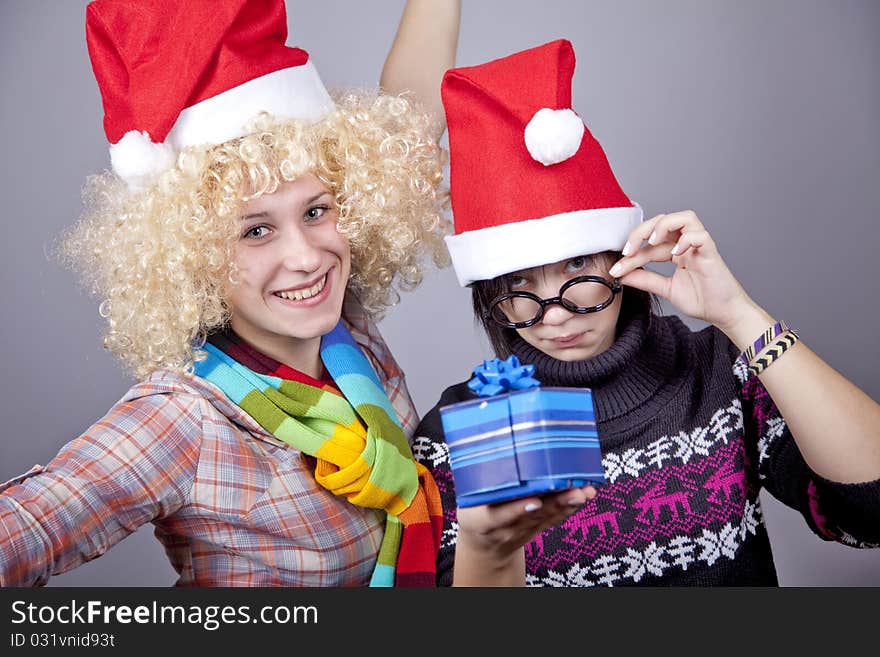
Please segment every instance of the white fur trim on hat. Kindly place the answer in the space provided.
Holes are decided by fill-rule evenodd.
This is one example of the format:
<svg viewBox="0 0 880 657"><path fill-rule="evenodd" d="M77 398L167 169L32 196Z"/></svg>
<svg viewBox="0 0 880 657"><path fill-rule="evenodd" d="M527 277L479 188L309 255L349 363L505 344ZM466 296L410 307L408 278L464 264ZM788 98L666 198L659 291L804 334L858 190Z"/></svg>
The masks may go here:
<svg viewBox="0 0 880 657"><path fill-rule="evenodd" d="M296 119L310 122L317 121L331 112L335 107L312 62L308 61L303 65L281 69L246 82L182 110L163 143L154 143L147 132L128 131L119 142L110 146L111 165L113 169L127 184L131 191L138 191L149 185L158 174L174 166L177 153L188 146L207 144L218 144L246 134L248 123L263 111L281 119Z"/></svg>
<svg viewBox="0 0 880 657"><path fill-rule="evenodd" d="M466 232L446 237L446 242L459 283L464 286L478 280L485 280L523 269L557 262L567 258L607 251L621 251L629 234L643 219L642 207L636 205L631 207L585 210L559 214L537 219L519 221Z"/></svg>
<svg viewBox="0 0 880 657"><path fill-rule="evenodd" d="M245 134L247 123L262 112L266 112L278 118L317 121L332 111L335 107L312 62L308 61L303 65L281 69L246 82L184 109L179 116L165 140L177 150L190 146L204 144L219 144Z"/></svg>
<svg viewBox="0 0 880 657"><path fill-rule="evenodd" d="M533 158L546 166L556 164L566 160L575 154L579 149L585 129L583 122L573 110L569 109L554 110L546 107L537 111L524 129L524 136L526 147Z"/></svg>
<svg viewBox="0 0 880 657"><path fill-rule="evenodd" d="M109 147L111 163L114 172L127 183L130 190L136 191L147 185L154 176L174 166L175 160L175 151L165 143L156 143L152 141L149 134L145 131L137 131L133 130L128 132L116 143Z"/></svg>

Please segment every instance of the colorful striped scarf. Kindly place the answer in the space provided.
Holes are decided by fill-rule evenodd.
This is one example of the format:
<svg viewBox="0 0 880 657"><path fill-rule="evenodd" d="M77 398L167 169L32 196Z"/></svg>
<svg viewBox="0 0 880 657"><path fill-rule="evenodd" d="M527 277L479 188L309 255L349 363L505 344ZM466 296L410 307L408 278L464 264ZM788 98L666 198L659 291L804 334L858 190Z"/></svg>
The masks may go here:
<svg viewBox="0 0 880 657"><path fill-rule="evenodd" d="M334 494L343 495L354 505L386 510L386 527L370 586L434 586L437 553L442 527L442 513L439 492L429 471L413 459L412 451L384 389L364 354L341 321L321 339L320 356L338 391L329 385L310 385L304 375L254 350L231 332L214 335L204 347L208 358L196 364L195 373L214 384L272 435L317 459L315 480Z"/></svg>

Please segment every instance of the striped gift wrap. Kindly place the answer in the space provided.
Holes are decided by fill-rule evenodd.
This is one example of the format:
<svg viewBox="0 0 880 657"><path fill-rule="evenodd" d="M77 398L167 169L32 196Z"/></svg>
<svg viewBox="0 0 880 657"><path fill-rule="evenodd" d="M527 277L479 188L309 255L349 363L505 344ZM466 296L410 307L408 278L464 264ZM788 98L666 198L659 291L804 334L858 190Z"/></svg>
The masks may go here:
<svg viewBox="0 0 880 657"><path fill-rule="evenodd" d="M440 411L454 478L458 507L466 507L515 499L531 495L583 485L605 483L591 391L585 388L551 387L534 387L526 389L444 406Z"/></svg>

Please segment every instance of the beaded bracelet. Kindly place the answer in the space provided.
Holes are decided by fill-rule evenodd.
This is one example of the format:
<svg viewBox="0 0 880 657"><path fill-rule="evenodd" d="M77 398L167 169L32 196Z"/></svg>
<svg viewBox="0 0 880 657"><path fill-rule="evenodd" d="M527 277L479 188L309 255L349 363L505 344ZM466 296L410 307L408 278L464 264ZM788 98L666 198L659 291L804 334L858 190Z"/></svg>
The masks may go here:
<svg viewBox="0 0 880 657"><path fill-rule="evenodd" d="M784 321L780 321L775 323L765 331L744 351L740 354L739 358L747 367L755 357L769 342L790 329Z"/></svg>
<svg viewBox="0 0 880 657"><path fill-rule="evenodd" d="M793 330L786 330L771 346L761 353L754 360L750 362L748 369L750 374L756 376L763 372L770 365L798 341L799 337L797 332Z"/></svg>

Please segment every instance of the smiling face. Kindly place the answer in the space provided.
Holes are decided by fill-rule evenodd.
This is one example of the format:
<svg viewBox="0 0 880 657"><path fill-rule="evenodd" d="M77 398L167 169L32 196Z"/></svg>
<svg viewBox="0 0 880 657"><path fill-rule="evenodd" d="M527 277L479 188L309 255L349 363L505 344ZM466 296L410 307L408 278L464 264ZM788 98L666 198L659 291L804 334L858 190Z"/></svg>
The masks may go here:
<svg viewBox="0 0 880 657"><path fill-rule="evenodd" d="M312 173L279 185L278 190L245 203L234 255L239 277L230 294L231 328L247 342L267 355L295 368L312 373L317 363L321 336L333 329L339 320L351 263L349 243L336 229L338 213L332 192Z"/></svg>
<svg viewBox="0 0 880 657"><path fill-rule="evenodd" d="M557 303L546 307L541 321L530 327L516 330L523 340L550 356L562 361L579 361L596 355L611 347L614 342L622 295L618 294L611 305L601 311L587 314L572 313ZM518 271L506 276L509 289L530 292L544 299L558 296L560 288L564 283L577 276L594 275L601 276L610 282L613 278L608 275L607 267L610 263L601 258L580 256L555 263Z"/></svg>

